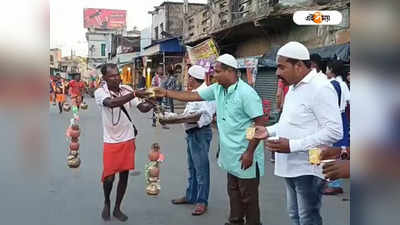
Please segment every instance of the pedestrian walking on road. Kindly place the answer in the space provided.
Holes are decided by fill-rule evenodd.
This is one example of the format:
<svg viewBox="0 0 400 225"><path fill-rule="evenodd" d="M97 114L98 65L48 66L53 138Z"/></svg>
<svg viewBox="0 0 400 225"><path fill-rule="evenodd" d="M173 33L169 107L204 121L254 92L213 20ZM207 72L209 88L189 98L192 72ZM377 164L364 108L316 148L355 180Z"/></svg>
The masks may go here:
<svg viewBox="0 0 400 225"><path fill-rule="evenodd" d="M168 90L179 90L177 78L177 75L173 69L172 65L171 67L168 68L168 77L163 88L167 89ZM165 98L166 106L169 108L170 112L174 113L174 103L172 98Z"/></svg>
<svg viewBox="0 0 400 225"><path fill-rule="evenodd" d="M76 106L79 109L83 99L83 95L85 91L85 85L83 81L81 81L80 75L75 75L74 80L71 80L69 83L69 87L71 96L72 104Z"/></svg>
<svg viewBox="0 0 400 225"><path fill-rule="evenodd" d="M105 199L104 206L101 217L105 220L110 220L110 196L114 180L115 174L119 172L119 180L117 190L116 201L112 215L121 221L125 221L129 218L121 211L121 203L127 187L129 170L133 170L135 166L135 147L136 129L129 114L129 110L132 105L138 105L139 101L136 97L145 97L144 91L137 90L135 91L129 86L125 85L121 85L121 78L116 64L104 64L101 69L104 81L100 87L95 92L95 100L101 111L102 116L104 148L103 151L103 168L102 179ZM137 108L142 111L140 107Z"/></svg>
<svg viewBox="0 0 400 225"><path fill-rule="evenodd" d="M56 101L58 105L59 109L59 113L61 114L63 110L63 106L65 102L66 97L65 96L65 92L66 94L64 79L58 74L57 73L56 78L55 87Z"/></svg>
<svg viewBox="0 0 400 225"><path fill-rule="evenodd" d="M164 87L167 79L167 76L164 75L163 68L162 66L159 66L153 78L152 79L152 87ZM156 110L154 107L153 112L152 120L153 120L152 126L155 127L156 127L157 121L156 114L154 110ZM162 125L162 128L167 129L169 129L170 128L166 125ZM158 101L158 104L162 105L163 99L162 99Z"/></svg>
<svg viewBox="0 0 400 225"><path fill-rule="evenodd" d="M51 74L49 82L50 99L50 104L55 105L56 97L56 92L55 94L56 86L56 80L55 76L52 76Z"/></svg>

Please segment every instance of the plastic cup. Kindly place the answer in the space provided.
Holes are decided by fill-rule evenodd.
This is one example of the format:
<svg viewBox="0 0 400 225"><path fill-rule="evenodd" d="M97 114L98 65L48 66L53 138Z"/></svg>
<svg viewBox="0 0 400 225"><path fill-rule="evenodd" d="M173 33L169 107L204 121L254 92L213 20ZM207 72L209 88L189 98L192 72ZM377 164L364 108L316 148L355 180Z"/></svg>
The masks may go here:
<svg viewBox="0 0 400 225"><path fill-rule="evenodd" d="M277 136L272 136L274 137L269 137L268 136L267 141L273 141L271 142L279 141L279 138L281 137Z"/></svg>
<svg viewBox="0 0 400 225"><path fill-rule="evenodd" d="M321 163L320 159L321 149L319 148L313 148L309 150L309 162L314 165L319 165Z"/></svg>
<svg viewBox="0 0 400 225"><path fill-rule="evenodd" d="M328 159L326 160L321 160L321 166L322 166L327 163L336 161L336 159ZM325 178L326 181L330 182L331 180L329 178Z"/></svg>

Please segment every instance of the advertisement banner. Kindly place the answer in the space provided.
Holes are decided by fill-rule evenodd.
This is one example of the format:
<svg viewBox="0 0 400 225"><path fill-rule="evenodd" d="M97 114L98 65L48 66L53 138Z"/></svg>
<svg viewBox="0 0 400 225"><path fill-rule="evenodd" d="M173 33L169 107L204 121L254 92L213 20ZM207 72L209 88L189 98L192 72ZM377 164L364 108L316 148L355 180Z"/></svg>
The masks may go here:
<svg viewBox="0 0 400 225"><path fill-rule="evenodd" d="M258 62L259 57L247 57L245 58L239 58L238 61L237 59L239 68L243 69L244 68L246 69L246 73L247 81L249 85L254 86L257 74Z"/></svg>
<svg viewBox="0 0 400 225"><path fill-rule="evenodd" d="M126 10L122 10L102 9L88 8L84 9L84 28L88 28L109 29L111 30L116 29L123 29L126 25Z"/></svg>
<svg viewBox="0 0 400 225"><path fill-rule="evenodd" d="M198 45L194 47L191 47L187 46L187 50L188 54L191 64L195 65L199 65L203 67L209 71L210 73L210 69L214 66L216 60L219 55L219 52L217 48L213 39L209 39L204 41Z"/></svg>

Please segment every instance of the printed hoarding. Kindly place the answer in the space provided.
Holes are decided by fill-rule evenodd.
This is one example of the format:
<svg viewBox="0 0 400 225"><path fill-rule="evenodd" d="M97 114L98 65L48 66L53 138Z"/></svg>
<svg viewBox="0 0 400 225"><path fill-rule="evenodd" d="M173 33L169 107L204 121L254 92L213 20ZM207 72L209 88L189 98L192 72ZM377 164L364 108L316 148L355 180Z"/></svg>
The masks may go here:
<svg viewBox="0 0 400 225"><path fill-rule="evenodd" d="M219 56L219 52L217 48L213 39L208 39L198 45L194 47L188 47L187 45L187 50L189 58L191 62L191 64L197 65L201 65L202 66L208 70L212 69L217 57Z"/></svg>
<svg viewBox="0 0 400 225"><path fill-rule="evenodd" d="M102 9L88 8L84 9L84 27L87 28L109 29L113 30L114 29L122 29L127 26L126 25L126 10L122 10Z"/></svg>

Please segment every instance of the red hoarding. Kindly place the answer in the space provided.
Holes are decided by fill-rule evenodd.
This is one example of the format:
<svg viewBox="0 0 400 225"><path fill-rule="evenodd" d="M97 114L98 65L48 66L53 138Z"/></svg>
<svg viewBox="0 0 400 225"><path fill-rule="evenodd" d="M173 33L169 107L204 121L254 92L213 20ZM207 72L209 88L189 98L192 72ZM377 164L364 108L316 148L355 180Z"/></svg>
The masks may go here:
<svg viewBox="0 0 400 225"><path fill-rule="evenodd" d="M121 10L101 9L87 8L85 9L84 10L84 27L87 28L110 29L121 29L125 27L126 25L126 10Z"/></svg>

